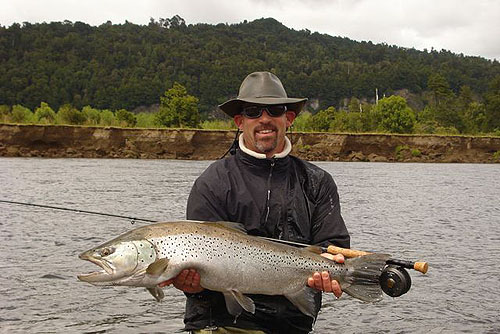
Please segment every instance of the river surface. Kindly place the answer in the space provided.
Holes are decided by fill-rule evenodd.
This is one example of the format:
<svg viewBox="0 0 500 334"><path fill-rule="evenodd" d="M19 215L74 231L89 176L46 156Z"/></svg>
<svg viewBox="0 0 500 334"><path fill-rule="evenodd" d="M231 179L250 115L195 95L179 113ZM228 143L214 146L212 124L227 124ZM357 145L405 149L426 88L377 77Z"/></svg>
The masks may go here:
<svg viewBox="0 0 500 334"><path fill-rule="evenodd" d="M373 304L362 303L344 294L339 300L327 295L313 333L499 333L500 326L500 166L483 164L402 164L319 162L317 164L332 174L338 185L344 218L352 236L352 248L391 253L393 257L411 260L423 259L430 263L429 271L425 276L412 270L412 288L407 294L397 298L386 297L380 302ZM143 223L128 220L0 203L0 333L174 333L183 328L184 295L173 288L166 288L164 301L158 304L147 291L141 288L119 287L97 287L78 281L75 275L97 269L94 265L77 259L79 253ZM186 201L192 182L209 165L208 161L0 158L0 199L59 206L158 220L183 220Z"/></svg>

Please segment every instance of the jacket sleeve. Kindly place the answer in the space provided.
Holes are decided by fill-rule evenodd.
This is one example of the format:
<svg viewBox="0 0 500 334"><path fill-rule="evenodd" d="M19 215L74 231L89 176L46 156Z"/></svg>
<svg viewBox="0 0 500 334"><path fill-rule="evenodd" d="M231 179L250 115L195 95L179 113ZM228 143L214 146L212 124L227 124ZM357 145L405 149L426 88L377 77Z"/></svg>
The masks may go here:
<svg viewBox="0 0 500 334"><path fill-rule="evenodd" d="M225 204L222 199L222 195L224 191L223 183L220 179L216 169L213 165L206 169L195 182L192 188L188 198L186 213L186 217L190 220L211 221L227 221L228 219L227 214L223 208L225 208Z"/></svg>
<svg viewBox="0 0 500 334"><path fill-rule="evenodd" d="M345 248L350 248L350 237L341 214L340 202L337 187L330 173L324 172L319 188L317 192L316 205L315 209L312 215L312 243L326 247L331 244Z"/></svg>

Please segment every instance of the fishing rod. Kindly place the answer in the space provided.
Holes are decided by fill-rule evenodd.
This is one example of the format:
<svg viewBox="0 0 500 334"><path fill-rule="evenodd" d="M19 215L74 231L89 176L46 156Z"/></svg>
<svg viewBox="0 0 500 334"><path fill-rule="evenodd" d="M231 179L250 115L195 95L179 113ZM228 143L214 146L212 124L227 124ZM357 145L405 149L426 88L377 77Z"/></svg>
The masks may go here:
<svg viewBox="0 0 500 334"><path fill-rule="evenodd" d="M89 214L94 215L111 217L124 219L131 220L133 225L135 221L149 222L154 223L158 221L141 218L121 215L112 214L92 211L76 209L72 208L63 207L37 204L24 202L5 200L0 199L0 203L3 203L19 205L49 209L59 210L72 212Z"/></svg>
<svg viewBox="0 0 500 334"><path fill-rule="evenodd" d="M311 245L295 242L284 240L265 237L260 237L260 238L272 241L299 247L310 248L319 248L322 253L341 254L345 257L350 258L373 254L369 252L338 247L332 245L325 247ZM409 269L413 269L420 272L424 274L428 271L428 262L416 262L394 259L387 260L387 264L391 264L400 266Z"/></svg>
<svg viewBox="0 0 500 334"><path fill-rule="evenodd" d="M410 276L404 268L416 270L424 274L428 271L428 262L415 262L396 259L390 259L386 261L387 266L382 271L379 279L382 290L390 296L397 297L408 292L411 286L411 280ZM0 199L0 203L19 205L72 212L109 217L131 220L132 225L136 221L156 223L159 221L129 216L112 214L100 212L70 208L64 207L6 200ZM341 254L349 258L373 254L368 252L343 248L338 247L331 245L327 247L323 247L284 240L259 236L259 238L271 241L294 246L308 248L319 253Z"/></svg>

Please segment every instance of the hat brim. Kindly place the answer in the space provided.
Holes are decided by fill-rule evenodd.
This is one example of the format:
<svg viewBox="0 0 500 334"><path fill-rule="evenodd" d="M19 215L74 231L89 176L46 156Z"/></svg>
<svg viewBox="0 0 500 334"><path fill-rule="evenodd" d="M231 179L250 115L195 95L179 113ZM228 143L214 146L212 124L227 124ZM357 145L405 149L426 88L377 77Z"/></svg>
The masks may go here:
<svg viewBox="0 0 500 334"><path fill-rule="evenodd" d="M264 97L261 98L247 98L241 99L237 98L229 100L218 106L222 111L231 117L241 113L241 108L245 103L249 103L267 105L279 105L283 104L287 105L289 111L294 111L297 115L301 112L304 105L308 98L286 98Z"/></svg>

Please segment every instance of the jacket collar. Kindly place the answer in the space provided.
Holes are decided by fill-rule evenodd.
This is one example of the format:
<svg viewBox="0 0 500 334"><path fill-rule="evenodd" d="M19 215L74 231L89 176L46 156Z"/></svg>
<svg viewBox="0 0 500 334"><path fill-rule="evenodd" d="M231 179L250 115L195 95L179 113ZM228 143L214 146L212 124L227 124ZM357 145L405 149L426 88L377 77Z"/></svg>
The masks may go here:
<svg viewBox="0 0 500 334"><path fill-rule="evenodd" d="M258 159L267 159L266 155L261 153L257 153L257 152L251 150L245 146L243 138L243 134L242 133L239 137L239 146L242 151L247 154ZM279 153L274 155L272 158L281 159L279 158L284 158L291 152L292 146L290 141L286 136L285 139L285 146L283 151Z"/></svg>

